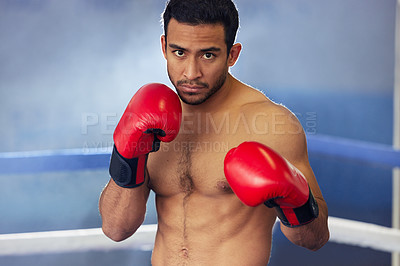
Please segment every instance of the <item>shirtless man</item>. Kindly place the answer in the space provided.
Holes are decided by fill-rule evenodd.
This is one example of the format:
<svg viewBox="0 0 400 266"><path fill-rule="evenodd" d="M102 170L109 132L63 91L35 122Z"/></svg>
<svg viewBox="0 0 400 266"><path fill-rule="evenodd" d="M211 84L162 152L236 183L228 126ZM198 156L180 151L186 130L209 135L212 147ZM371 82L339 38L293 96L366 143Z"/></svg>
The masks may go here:
<svg viewBox="0 0 400 266"><path fill-rule="evenodd" d="M155 191L158 220L158 227L152 258L152 265L266 265L269 261L273 226L277 216L281 219L280 227L285 236L294 244L313 250L319 250L329 239L327 207L308 161L306 141L304 131L296 118L288 109L269 100L265 95L234 78L228 71L238 59L242 45L234 42L238 24L237 10L231 0L170 0L163 15L165 32L161 39L162 50L167 62L168 75L179 96L162 84L152 84L142 87L131 100L114 133L115 144L110 166L111 179L101 195L99 205L103 223L102 227L105 234L115 241L121 241L133 235L143 222L150 190Z"/></svg>

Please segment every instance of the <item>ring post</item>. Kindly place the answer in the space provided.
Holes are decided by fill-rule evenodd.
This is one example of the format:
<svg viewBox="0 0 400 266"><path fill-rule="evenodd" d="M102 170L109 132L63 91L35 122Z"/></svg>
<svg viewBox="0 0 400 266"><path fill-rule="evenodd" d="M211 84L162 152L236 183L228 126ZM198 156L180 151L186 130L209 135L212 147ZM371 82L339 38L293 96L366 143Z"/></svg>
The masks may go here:
<svg viewBox="0 0 400 266"><path fill-rule="evenodd" d="M394 128L393 137L393 143L394 149L400 149L400 0L397 0L396 12L395 39L395 67L394 71L395 75L394 88L394 113L393 130ZM392 227L400 230L400 168L396 166L393 170L393 184L392 215ZM400 266L400 253L392 253L392 266Z"/></svg>

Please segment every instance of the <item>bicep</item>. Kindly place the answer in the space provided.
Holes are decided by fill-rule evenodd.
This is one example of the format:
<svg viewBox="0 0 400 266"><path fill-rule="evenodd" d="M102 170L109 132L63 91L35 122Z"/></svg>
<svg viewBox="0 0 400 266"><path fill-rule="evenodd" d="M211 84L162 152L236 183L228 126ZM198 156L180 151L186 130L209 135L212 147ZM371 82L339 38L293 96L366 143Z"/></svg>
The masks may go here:
<svg viewBox="0 0 400 266"><path fill-rule="evenodd" d="M294 150L291 155L288 159L304 176L306 178L314 197L323 200L322 194L315 175L309 161L307 149L307 144L305 134L303 133L296 138L298 138L297 143L292 146L294 146Z"/></svg>
<svg viewBox="0 0 400 266"><path fill-rule="evenodd" d="M150 193L150 177L148 169L148 167L146 167L145 170L145 179L144 188L145 186L143 193L144 191L144 196L146 197L146 201L147 201Z"/></svg>
<svg viewBox="0 0 400 266"><path fill-rule="evenodd" d="M305 176L313 194L316 199L321 199L323 202L323 197L314 173L309 162L307 147L307 142L305 133L301 124L295 115L283 106L279 106L277 111L282 113L278 121L281 126L280 130L276 133L272 132L273 145L277 152L279 153L299 170Z"/></svg>
<svg viewBox="0 0 400 266"><path fill-rule="evenodd" d="M297 143L293 145L294 150L291 155L288 159L304 176L306 178L312 193L316 201L319 208L319 220L324 221L322 224L326 225L326 221L328 216L328 210L327 205L324 199L316 177L309 162L307 148L307 144L304 132L301 136L297 136Z"/></svg>

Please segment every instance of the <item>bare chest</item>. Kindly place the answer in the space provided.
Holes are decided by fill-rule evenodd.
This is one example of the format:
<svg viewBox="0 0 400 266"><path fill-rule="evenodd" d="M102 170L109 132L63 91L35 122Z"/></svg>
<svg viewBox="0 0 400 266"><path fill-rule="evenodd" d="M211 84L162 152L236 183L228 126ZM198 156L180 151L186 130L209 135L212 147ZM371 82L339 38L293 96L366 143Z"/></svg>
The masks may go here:
<svg viewBox="0 0 400 266"><path fill-rule="evenodd" d="M237 146L244 141L257 140L261 136L265 137L268 132L264 130L260 133L261 128L269 129L266 125L255 125L261 115L248 116L245 112L224 112L217 115L201 114L201 116L194 115L190 116L188 115L184 116L181 128L180 133L175 140L169 143L162 143L159 151L155 153L151 153L149 157L148 166L150 177L150 187L159 195L171 196L182 192L188 194L192 193L195 191L211 196L220 194L233 193L224 175L224 159L229 150Z"/></svg>
<svg viewBox="0 0 400 266"><path fill-rule="evenodd" d="M150 186L158 195L165 196L172 196L179 193L191 194L196 191L202 194L210 196L228 193L233 193L224 175L224 159L231 146L228 140L223 138L213 137L215 138L202 138L198 139L180 138L170 143L163 143L159 151L149 156L148 166L150 178Z"/></svg>

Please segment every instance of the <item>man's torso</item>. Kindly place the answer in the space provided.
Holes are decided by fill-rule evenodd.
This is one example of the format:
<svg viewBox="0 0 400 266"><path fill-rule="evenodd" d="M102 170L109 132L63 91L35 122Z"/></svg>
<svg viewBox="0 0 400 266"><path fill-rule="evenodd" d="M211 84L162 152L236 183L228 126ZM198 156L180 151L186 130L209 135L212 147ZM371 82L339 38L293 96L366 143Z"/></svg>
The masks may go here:
<svg viewBox="0 0 400 266"><path fill-rule="evenodd" d="M272 227L275 221L275 212L263 205L253 208L244 205L232 191L224 175L224 159L227 152L244 141L254 140L259 141L272 133L270 126L257 123L258 119L266 119L260 116L271 116L268 111L255 113L251 111L252 103L244 106L239 105L225 111L214 113L184 113L180 132L176 139L169 143L162 143L160 150L150 155L148 165L150 179L149 186L156 194L156 201L158 217L158 230L152 260L153 265L267 265L271 246ZM259 96L251 94L255 100L259 100Z"/></svg>

